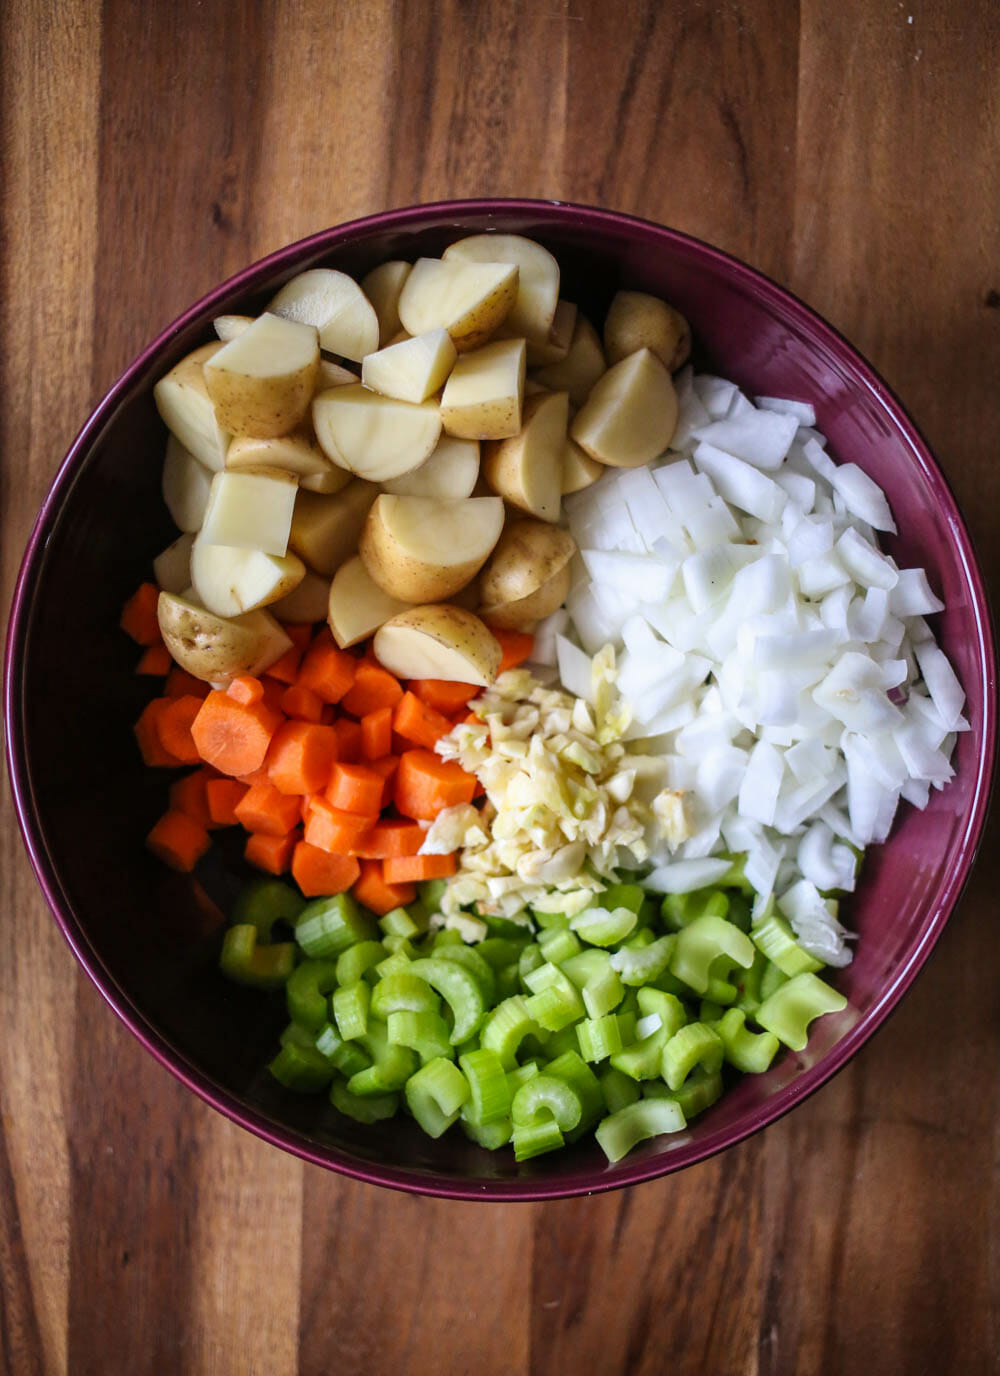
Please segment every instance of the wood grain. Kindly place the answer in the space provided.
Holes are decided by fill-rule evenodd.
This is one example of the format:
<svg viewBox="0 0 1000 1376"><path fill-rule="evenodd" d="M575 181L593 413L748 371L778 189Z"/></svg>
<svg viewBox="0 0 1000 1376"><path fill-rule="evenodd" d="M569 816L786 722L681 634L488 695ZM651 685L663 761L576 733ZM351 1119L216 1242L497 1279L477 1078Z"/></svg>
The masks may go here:
<svg viewBox="0 0 1000 1376"><path fill-rule="evenodd" d="M992 582L1000 572L1000 468L995 461L1000 365L1000 12L990 0L848 0L792 4L569 0L366 0L148 5L20 0L0 29L4 346L0 353L0 551L5 606L23 543L49 478L90 406L146 340L206 288L260 254L338 220L420 200L496 193L598 202L678 226L740 255L796 290L858 344L906 399L962 500ZM4 793L0 866L0 1369L6 1372L205 1373L618 1373L990 1373L1000 1358L1000 1054L993 924L999 873L995 831L938 953L890 1023L837 1080L784 1121L713 1162L627 1193L534 1206L454 1205L357 1186L281 1155L214 1115L142 1052L79 973L40 901Z"/></svg>

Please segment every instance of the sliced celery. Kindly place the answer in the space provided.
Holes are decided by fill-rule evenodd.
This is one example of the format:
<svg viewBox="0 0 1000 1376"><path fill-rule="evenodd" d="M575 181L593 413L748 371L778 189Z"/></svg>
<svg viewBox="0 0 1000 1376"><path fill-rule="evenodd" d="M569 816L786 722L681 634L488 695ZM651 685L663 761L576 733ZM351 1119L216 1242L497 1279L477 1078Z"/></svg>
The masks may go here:
<svg viewBox="0 0 1000 1376"><path fill-rule="evenodd" d="M624 1049L610 1058L612 1066L635 1080L652 1079L661 1074L661 1062L662 1052L670 1034L669 1028L661 1023L660 1027L639 1039L625 1044ZM619 1015L619 1027L623 1015Z"/></svg>
<svg viewBox="0 0 1000 1376"><path fill-rule="evenodd" d="M598 1078L607 1111L613 1113L638 1099L640 1094L639 1087L633 1079L609 1064L599 1072Z"/></svg>
<svg viewBox="0 0 1000 1376"><path fill-rule="evenodd" d="M339 987L332 994L331 1003L335 1023L341 1036L345 1041L358 1040L366 1035L368 1028L369 1011L372 998L372 988L363 980L357 980L353 984Z"/></svg>
<svg viewBox="0 0 1000 1376"><path fill-rule="evenodd" d="M597 895L597 906L610 910L623 907L629 909L637 915L641 912L644 903L647 897L646 892L641 886L635 884L619 883L610 885Z"/></svg>
<svg viewBox="0 0 1000 1376"><path fill-rule="evenodd" d="M720 957L727 957L729 965L738 965L747 970L753 963L755 948L747 935L721 917L707 912L677 932L675 949L670 962L670 971L700 995L708 994L710 975L720 979ZM714 996L717 1002L727 1001Z"/></svg>
<svg viewBox="0 0 1000 1376"><path fill-rule="evenodd" d="M670 1097L680 1106L686 1119L689 1120L703 1112L718 1100L723 1092L722 1076L718 1071L711 1073L701 1070L696 1070L687 1079Z"/></svg>
<svg viewBox="0 0 1000 1376"><path fill-rule="evenodd" d="M576 1023L572 1023L554 1033L541 1032L540 1036L544 1039L541 1049L542 1058L552 1059L560 1056L569 1050L578 1055L579 1046L576 1034Z"/></svg>
<svg viewBox="0 0 1000 1376"><path fill-rule="evenodd" d="M745 873L745 868L747 857L746 853L736 854L731 853L720 858L728 858L732 861L730 870L722 878L719 882L723 888L738 889L744 894L752 898L754 894L754 889L747 879Z"/></svg>
<svg viewBox="0 0 1000 1376"><path fill-rule="evenodd" d="M399 1104L399 1097L397 1093L361 1096L353 1094L343 1082L337 1080L332 1086L330 1092L330 1101L339 1112L361 1123L370 1124L390 1118L396 1114Z"/></svg>
<svg viewBox="0 0 1000 1376"><path fill-rule="evenodd" d="M637 913L630 908L622 906L612 910L602 907L592 907L579 914L571 920L570 926L581 940L591 945L603 948L612 946L628 937L637 924Z"/></svg>
<svg viewBox="0 0 1000 1376"><path fill-rule="evenodd" d="M721 1067L724 1055L724 1044L716 1030L702 1023L688 1023L670 1037L663 1049L661 1074L671 1090L678 1090L695 1066L699 1065L709 1074L717 1072Z"/></svg>
<svg viewBox="0 0 1000 1376"><path fill-rule="evenodd" d="M598 1142L610 1162L614 1163L622 1159L640 1142L657 1136L682 1130L686 1124L684 1113L675 1101L668 1099L642 1099L608 1115L598 1126L595 1134Z"/></svg>
<svg viewBox="0 0 1000 1376"><path fill-rule="evenodd" d="M576 989L569 979L556 965L545 965L528 977L529 986L535 989L537 981L537 991L524 1001L529 1014L542 1029L556 1033L576 1022L584 1016L585 1008Z"/></svg>
<svg viewBox="0 0 1000 1376"><path fill-rule="evenodd" d="M797 1051L804 1049L808 1040L808 1028L812 1020L825 1014L842 1011L847 1005L846 998L812 973L807 972L792 977L761 1003L755 1015L757 1023L791 1049Z"/></svg>
<svg viewBox="0 0 1000 1376"><path fill-rule="evenodd" d="M314 1047L305 1046L290 1040L283 1044L277 1055L270 1063L268 1068L275 1079L286 1088L298 1092L314 1092L324 1088L329 1084L335 1073L333 1064Z"/></svg>
<svg viewBox="0 0 1000 1376"><path fill-rule="evenodd" d="M487 1150L496 1150L510 1144L513 1126L509 1117L486 1124L479 1124L472 1121L467 1115L468 1105L460 1112L459 1125L466 1136Z"/></svg>
<svg viewBox="0 0 1000 1376"><path fill-rule="evenodd" d="M593 976L583 988L582 995L586 1011L591 1018L601 1018L620 1005L624 997L624 988L620 976L608 963L607 967Z"/></svg>
<svg viewBox="0 0 1000 1376"><path fill-rule="evenodd" d="M388 934L382 938L382 946L391 955L402 954L411 960L415 957L416 953L409 937L399 934Z"/></svg>
<svg viewBox="0 0 1000 1376"><path fill-rule="evenodd" d="M653 982L666 973L674 954L677 937L671 934L653 940L641 947L626 946L615 952L611 959L612 965L623 984L633 987L639 987Z"/></svg>
<svg viewBox="0 0 1000 1376"><path fill-rule="evenodd" d="M506 1073L506 1078L511 1099L521 1085L540 1073L541 1067L538 1061L530 1060Z"/></svg>
<svg viewBox="0 0 1000 1376"><path fill-rule="evenodd" d="M230 926L224 935L219 961L220 970L232 981L253 987L264 988L281 988L293 972L295 962L295 947L293 943L282 943L267 945L258 945L258 928L251 923Z"/></svg>
<svg viewBox="0 0 1000 1376"><path fill-rule="evenodd" d="M373 968L377 977L380 981L392 974L408 971L412 963L410 955L404 950L397 950L381 961Z"/></svg>
<svg viewBox="0 0 1000 1376"><path fill-rule="evenodd" d="M561 929L550 929L539 934L538 943L546 962L561 965L570 958L579 954L582 949L581 942L575 934L567 928Z"/></svg>
<svg viewBox="0 0 1000 1376"><path fill-rule="evenodd" d="M722 1018L725 1007L708 999L702 999L699 1004L698 1021L707 1024L714 1024Z"/></svg>
<svg viewBox="0 0 1000 1376"><path fill-rule="evenodd" d="M510 1114L512 1094L499 1054L483 1047L459 1056L459 1065L467 1080L470 1093L467 1115L469 1120L480 1125L507 1118Z"/></svg>
<svg viewBox="0 0 1000 1376"><path fill-rule="evenodd" d="M539 929L545 930L565 928L569 927L569 917L564 913L549 913L532 909L531 913L534 926Z"/></svg>
<svg viewBox="0 0 1000 1376"><path fill-rule="evenodd" d="M522 984L517 964L512 962L496 971L496 998L498 1002L521 992Z"/></svg>
<svg viewBox="0 0 1000 1376"><path fill-rule="evenodd" d="M523 981L532 972L545 964L545 958L540 947L537 943L533 942L525 946L518 957L518 966L520 975Z"/></svg>
<svg viewBox="0 0 1000 1376"><path fill-rule="evenodd" d="M454 1019L450 1040L453 1045L460 1045L476 1032L482 1023L486 1006L481 984L475 975L461 964L435 956L416 960L410 964L409 971L427 981L445 1000L451 1009Z"/></svg>
<svg viewBox="0 0 1000 1376"><path fill-rule="evenodd" d="M497 936L491 936L476 945L475 949L478 955L487 962L495 972L513 963L515 965L526 941L516 941L510 938Z"/></svg>
<svg viewBox="0 0 1000 1376"><path fill-rule="evenodd" d="M781 914L774 913L751 929L750 936L754 943L763 954L786 975L790 977L801 973L815 972L823 968L822 962L812 956L800 946L788 921Z"/></svg>
<svg viewBox="0 0 1000 1376"><path fill-rule="evenodd" d="M577 1126L582 1117L583 1107L580 1093L564 1079L544 1071L526 1082L514 1094L511 1105L511 1115L515 1128L535 1123L539 1118L547 1118L550 1114L564 1133Z"/></svg>
<svg viewBox="0 0 1000 1376"><path fill-rule="evenodd" d="M289 976L285 987L288 1012L291 1019L316 1033L327 1020L328 1011L327 995L337 987L337 963L330 960L306 960L296 967Z"/></svg>
<svg viewBox="0 0 1000 1376"><path fill-rule="evenodd" d="M438 1058L427 1063L407 1080L404 1091L408 1107L421 1128L432 1138L440 1137L457 1119L460 1109L470 1096L470 1088L465 1076L451 1060Z"/></svg>
<svg viewBox="0 0 1000 1376"><path fill-rule="evenodd" d="M639 1012L645 1017L656 1013L660 1018L662 1027L666 1030L668 1037L674 1035L688 1020L688 1014L683 1004L675 995L653 988L645 988L637 991L637 1000Z"/></svg>
<svg viewBox="0 0 1000 1376"><path fill-rule="evenodd" d="M485 922L490 935L515 940L520 946L530 940L531 929L525 912L525 921L519 921L493 915L484 915L481 920Z"/></svg>
<svg viewBox="0 0 1000 1376"><path fill-rule="evenodd" d="M390 1043L407 1047L417 1052L422 1063L443 1056L452 1056L452 1052L448 1026L439 1012L415 1012L407 1009L388 1013L387 1021L387 1035Z"/></svg>
<svg viewBox="0 0 1000 1376"><path fill-rule="evenodd" d="M701 917L708 915L726 918L730 907L728 896L719 889L704 889L689 893L665 896L661 904L661 916L666 926L674 931L679 931Z"/></svg>
<svg viewBox="0 0 1000 1376"><path fill-rule="evenodd" d="M584 1019L576 1024L576 1031L581 1055L586 1062L597 1063L622 1050L622 1042L617 1018L613 1012L600 1017Z"/></svg>
<svg viewBox="0 0 1000 1376"><path fill-rule="evenodd" d="M460 946L464 944L461 934L453 928L441 928L433 933L430 944L431 949L435 954L441 948L451 946Z"/></svg>
<svg viewBox="0 0 1000 1376"><path fill-rule="evenodd" d="M575 986L582 991L586 984L596 976L611 968L611 956L608 952L595 948L587 948L559 963L559 967Z"/></svg>
<svg viewBox="0 0 1000 1376"><path fill-rule="evenodd" d="M400 971L380 979L372 991L371 1007L372 1015L384 1020L392 1013L402 1011L436 1013L440 1011L441 1002L439 997L425 980L407 971Z"/></svg>
<svg viewBox="0 0 1000 1376"><path fill-rule="evenodd" d="M284 922L292 929L305 904L301 894L278 879L260 879L249 882L242 890L234 903L230 918L231 925L253 925L257 930L258 939L263 945L271 941L273 925L278 922Z"/></svg>
<svg viewBox="0 0 1000 1376"><path fill-rule="evenodd" d="M764 954L757 949L753 965L736 977L738 995L734 1005L748 1015L754 1013L761 1000L761 981L764 970L768 962Z"/></svg>
<svg viewBox="0 0 1000 1376"><path fill-rule="evenodd" d="M296 921L295 935L299 945L309 956L319 958L337 956L355 942L375 939L378 934L373 919L362 911L349 893L342 893L331 897L317 898L306 904Z"/></svg>
<svg viewBox="0 0 1000 1376"><path fill-rule="evenodd" d="M746 1013L734 1007L727 1010L714 1026L723 1043L725 1050L725 1059L737 1069L745 1073L761 1073L769 1067L779 1049L779 1040L773 1033L767 1032L756 1034L746 1028Z"/></svg>
<svg viewBox="0 0 1000 1376"><path fill-rule="evenodd" d="M576 1050L572 1048L548 1062L543 1071L544 1075L564 1080L579 1097L581 1105L581 1118L577 1128L577 1134L591 1125L604 1111L604 1103L599 1082L593 1070L585 1063Z"/></svg>
<svg viewBox="0 0 1000 1376"><path fill-rule="evenodd" d="M737 890L733 890L728 894L729 902L729 910L725 915L730 922L737 926L740 930L749 933L751 925L751 899L743 893Z"/></svg>
<svg viewBox="0 0 1000 1376"><path fill-rule="evenodd" d="M438 913L445 892L447 888L447 881L443 879L423 880L418 886L418 891L420 902L429 914Z"/></svg>
<svg viewBox="0 0 1000 1376"><path fill-rule="evenodd" d="M350 984L361 978L366 978L372 983L378 978L374 967L386 957L386 949L381 942L372 940L357 942L342 953L337 959L336 966L337 980L339 984Z"/></svg>
<svg viewBox="0 0 1000 1376"><path fill-rule="evenodd" d="M773 962L767 959L760 977L758 1006L769 998L781 987L787 982L789 977L782 972Z"/></svg>
<svg viewBox="0 0 1000 1376"><path fill-rule="evenodd" d="M532 1123L513 1126L512 1139L516 1162L522 1162L542 1154L561 1148L564 1144L563 1134L554 1118L548 1117Z"/></svg>
<svg viewBox="0 0 1000 1376"><path fill-rule="evenodd" d="M413 938L421 934L424 929L415 922L409 911L404 907L398 907L391 910L378 919L378 925L385 936L401 936L407 938Z"/></svg>
<svg viewBox="0 0 1000 1376"><path fill-rule="evenodd" d="M333 1024L327 1022L315 1038L316 1049L321 1052L340 1073L349 1077L356 1073L369 1067L372 1063L372 1059L358 1043L344 1041Z"/></svg>
<svg viewBox="0 0 1000 1376"><path fill-rule="evenodd" d="M514 1069L518 1049L525 1037L537 1030L536 1025L527 1009L525 999L520 995L514 995L500 1003L485 1019L480 1034L481 1046L495 1050L506 1070Z"/></svg>
<svg viewBox="0 0 1000 1376"><path fill-rule="evenodd" d="M434 958L452 961L465 967L479 982L486 1006L491 1006L495 1001L496 980L492 966L483 957L474 946L464 944L443 947L434 951Z"/></svg>
<svg viewBox="0 0 1000 1376"><path fill-rule="evenodd" d="M418 1067L416 1054L410 1049L397 1044L389 1044L386 1026L373 1019L369 1019L368 1030L362 1043L373 1059L372 1065L350 1077L347 1086L351 1093L364 1096L384 1093L401 1089Z"/></svg>

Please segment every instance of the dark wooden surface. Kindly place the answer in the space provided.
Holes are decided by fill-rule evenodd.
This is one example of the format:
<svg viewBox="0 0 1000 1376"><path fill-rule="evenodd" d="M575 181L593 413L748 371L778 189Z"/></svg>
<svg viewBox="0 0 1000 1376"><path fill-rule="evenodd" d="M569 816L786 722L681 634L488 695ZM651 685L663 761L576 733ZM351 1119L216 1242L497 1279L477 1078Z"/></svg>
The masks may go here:
<svg viewBox="0 0 1000 1376"><path fill-rule="evenodd" d="M801 294L858 344L906 400L959 493L994 586L1000 559L1000 10L994 0L527 1L340 0L297 4L14 0L2 11L3 338L0 353L3 607L33 515L64 450L89 409L143 343L204 290L245 263L312 230L385 207L452 196L515 194L601 203L683 228L743 257ZM765 1134L683 1175L612 1196L536 1206L457 1205L392 1195L303 1166L235 1128L186 1093L141 1050L82 977L37 894L4 793L0 887L0 1365L5 1372L142 1373L664 1373L988 1373L999 1366L997 831L937 953L895 1017L835 1083Z"/></svg>

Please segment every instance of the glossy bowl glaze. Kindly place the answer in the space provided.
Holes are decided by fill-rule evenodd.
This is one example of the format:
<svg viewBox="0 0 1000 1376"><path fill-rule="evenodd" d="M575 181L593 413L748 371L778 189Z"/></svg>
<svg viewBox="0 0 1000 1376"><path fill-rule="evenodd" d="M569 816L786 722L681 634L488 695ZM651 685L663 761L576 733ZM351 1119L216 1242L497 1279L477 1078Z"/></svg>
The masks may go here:
<svg viewBox="0 0 1000 1376"><path fill-rule="evenodd" d="M548 1198L604 1190L666 1174L727 1148L794 1107L845 1064L896 1005L929 955L967 879L985 819L994 760L996 707L994 642L981 574L953 496L921 437L887 386L841 336L799 301L745 265L687 236L622 215L564 204L522 201L471 201L402 209L341 226L282 249L218 287L160 334L123 375L86 422L52 485L27 547L10 621L5 669L7 748L16 806L36 876L73 951L113 1009L165 1067L222 1113L278 1146L355 1178L406 1190L485 1200ZM456 236L491 229L528 234L552 249L563 268L563 293L598 320L618 287L640 288L669 298L692 320L699 364L734 380L749 392L811 400L836 457L860 463L888 492L901 533L888 545L901 564L923 565L948 606L936 629L965 686L972 730L959 738L956 779L921 813L904 806L888 844L872 851L848 920L860 933L855 961L836 981L850 1000L846 1013L820 1021L804 1054L784 1056L766 1075L745 1078L686 1132L644 1146L611 1167L593 1142L517 1167L508 1151L487 1154L455 1132L433 1143L405 1119L367 1128L337 1118L324 1099L285 1094L263 1070L284 1020L282 1000L230 986L216 973L219 913L238 882L239 860L215 848L194 880L165 871L144 849L143 836L164 807L166 778L141 766L130 728L153 689L134 675L135 649L117 629L120 606L174 532L158 493L164 434L151 398L154 381L188 351L212 336L211 319L222 312L258 310L287 278L312 265L332 265L358 275L384 259L439 254ZM79 667L73 698L65 692L65 665Z"/></svg>

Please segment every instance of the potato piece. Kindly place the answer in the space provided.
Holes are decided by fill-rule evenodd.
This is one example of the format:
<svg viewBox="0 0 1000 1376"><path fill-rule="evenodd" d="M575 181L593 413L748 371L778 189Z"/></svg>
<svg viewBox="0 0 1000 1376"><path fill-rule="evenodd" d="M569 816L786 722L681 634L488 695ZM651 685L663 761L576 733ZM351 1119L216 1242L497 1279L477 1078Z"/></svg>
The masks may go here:
<svg viewBox="0 0 1000 1376"><path fill-rule="evenodd" d="M292 591L304 578L306 571L304 563L294 554L275 556L256 550L208 543L202 534L194 543L191 556L191 581L199 599L206 609L221 617L233 617L273 603Z"/></svg>
<svg viewBox="0 0 1000 1376"><path fill-rule="evenodd" d="M495 681L502 657L500 644L480 619L470 612L450 605L421 605L401 612L382 625L376 633L373 646L376 657L383 666L403 679L434 678L486 686Z"/></svg>
<svg viewBox="0 0 1000 1376"><path fill-rule="evenodd" d="M202 529L205 542L259 551L283 557L287 549L297 486L293 476L278 469L264 472L224 472L214 476Z"/></svg>
<svg viewBox="0 0 1000 1376"><path fill-rule="evenodd" d="M557 306L560 278L559 264L550 252L532 240L516 234L485 233L464 238L449 246L441 257L446 262L458 261L470 263L515 263L519 271L517 298L504 322L505 333L544 344L548 339Z"/></svg>
<svg viewBox="0 0 1000 1376"><path fill-rule="evenodd" d="M379 345L384 348L401 329L398 307L400 294L411 270L410 262L391 260L376 267L361 280L361 288L376 312L379 326Z"/></svg>
<svg viewBox="0 0 1000 1376"><path fill-rule="evenodd" d="M330 579L307 569L302 580L294 589L279 600L269 605L268 611L280 621L287 624L310 624L323 620L326 615L330 585Z"/></svg>
<svg viewBox="0 0 1000 1376"><path fill-rule="evenodd" d="M257 675L265 671L291 647L292 642L275 619L262 609L231 619L219 617L190 600L167 592L161 592L158 601L158 621L165 645L178 665L197 678L217 684L225 683L239 674Z"/></svg>
<svg viewBox="0 0 1000 1376"><path fill-rule="evenodd" d="M219 339L225 344L241 334L252 324L255 317L247 315L235 314L227 314L213 319L213 326Z"/></svg>
<svg viewBox="0 0 1000 1376"><path fill-rule="evenodd" d="M522 427L517 435L504 440L488 442L483 450L483 473L491 489L511 504L545 521L558 521L561 507L563 453L567 438L568 412L568 393L560 392L533 396L524 403Z"/></svg>
<svg viewBox="0 0 1000 1376"><path fill-rule="evenodd" d="M339 568L330 584L327 607L327 619L337 645L341 648L347 648L371 636L384 622L409 606L406 602L388 595L372 580L359 556L355 556Z"/></svg>
<svg viewBox="0 0 1000 1376"><path fill-rule="evenodd" d="M554 612L565 602L571 587L571 571L568 564L527 597L510 603L480 606L479 613L493 627L532 633L540 620Z"/></svg>
<svg viewBox="0 0 1000 1376"><path fill-rule="evenodd" d="M562 460L562 492L564 496L587 488L599 479L604 471L604 465L592 458L575 443L571 438L567 438Z"/></svg>
<svg viewBox="0 0 1000 1376"><path fill-rule="evenodd" d="M328 496L300 490L295 501L289 538L290 547L313 569L330 577L343 562L357 552L358 539L367 514L379 492L375 485L354 478L340 493Z"/></svg>
<svg viewBox="0 0 1000 1376"><path fill-rule="evenodd" d="M172 368L154 387L154 399L161 418L182 446L207 468L217 471L223 469L230 437L218 419L204 374L204 363L212 358L226 346L220 342L214 342L193 351Z"/></svg>
<svg viewBox="0 0 1000 1376"><path fill-rule="evenodd" d="M314 327L318 331L320 347L329 352L358 362L379 347L379 322L374 308L353 278L335 269L315 268L304 272L291 279L274 297L267 309L276 315Z"/></svg>
<svg viewBox="0 0 1000 1376"><path fill-rule="evenodd" d="M612 301L604 325L604 346L608 364L613 365L643 347L650 349L671 373L677 371L689 358L691 350L691 330L685 316L660 298L639 291L618 291Z"/></svg>
<svg viewBox="0 0 1000 1376"><path fill-rule="evenodd" d="M438 329L386 347L366 357L362 366L362 381L365 386L389 397L415 403L424 402L442 387L457 357L455 347L447 331Z"/></svg>
<svg viewBox="0 0 1000 1376"><path fill-rule="evenodd" d="M502 439L516 435L520 429L525 375L525 340L498 340L460 358L453 368L442 394L440 411L444 429L451 436L468 439Z"/></svg>
<svg viewBox="0 0 1000 1376"><path fill-rule="evenodd" d="M396 477L421 465L435 449L441 434L441 416L437 402L431 401L415 404L380 395L361 385L339 387L317 395L313 402L312 418L319 445L334 464L367 480L377 482Z"/></svg>
<svg viewBox="0 0 1000 1376"><path fill-rule="evenodd" d="M479 571L499 539L504 519L503 502L495 497L443 501L430 498L384 494L378 497L369 513L360 537L359 552L371 577L386 593L411 603L443 600L462 589Z"/></svg>
<svg viewBox="0 0 1000 1376"><path fill-rule="evenodd" d="M265 313L204 363L204 377L220 423L232 434L268 437L286 434L304 419L314 392L319 360L319 347L315 328Z"/></svg>
<svg viewBox="0 0 1000 1376"><path fill-rule="evenodd" d="M638 467L651 461L665 451L676 427L678 403L671 376L662 363L649 349L643 348L611 367L593 388L588 400L572 422L570 436L593 458L612 467Z"/></svg>
<svg viewBox="0 0 1000 1376"><path fill-rule="evenodd" d="M158 587L165 592L182 593L191 583L190 567L192 546L195 536L188 531L180 536L153 560L154 577Z"/></svg>
<svg viewBox="0 0 1000 1376"><path fill-rule="evenodd" d="M576 550L576 543L568 532L546 522L530 519L519 519L508 522L480 578L480 596L484 606L508 604L529 598L556 575L567 569ZM560 603L556 602L548 611L555 610Z"/></svg>
<svg viewBox="0 0 1000 1376"><path fill-rule="evenodd" d="M309 491L329 495L340 491L353 479L351 474L329 463L322 473L306 475L299 478L299 487Z"/></svg>
<svg viewBox="0 0 1000 1376"><path fill-rule="evenodd" d="M479 475L480 447L478 441L456 439L443 434L434 451L422 465L406 474L382 484L383 490L394 495L409 495L431 497L441 499L457 499L472 496Z"/></svg>
<svg viewBox="0 0 1000 1376"><path fill-rule="evenodd" d="M360 383L360 377L353 372L327 359L321 358L318 369L316 387L316 393L335 387Z"/></svg>
<svg viewBox="0 0 1000 1376"><path fill-rule="evenodd" d="M242 436L235 437L230 443L226 458L226 469L232 471L275 469L287 472L299 478L332 474L336 483L330 490L338 490L350 480L350 475L339 468L334 468L321 450L309 425L303 424L287 435L269 438Z"/></svg>
<svg viewBox="0 0 1000 1376"><path fill-rule="evenodd" d="M195 532L200 529L208 502L213 473L198 461L172 433L168 438L162 474L161 489L164 501L175 524L182 532Z"/></svg>
<svg viewBox="0 0 1000 1376"><path fill-rule="evenodd" d="M422 258L416 262L401 291L398 308L402 325L412 337L437 328L447 329L460 353L477 348L484 343L509 313L517 297L518 269L515 264L467 262Z"/></svg>
<svg viewBox="0 0 1000 1376"><path fill-rule="evenodd" d="M527 362L529 367L540 367L560 362L566 358L573 340L578 312L577 305L564 300L559 300L547 339L542 342L534 342L529 338L527 345Z"/></svg>
<svg viewBox="0 0 1000 1376"><path fill-rule="evenodd" d="M567 391L574 406L582 406L598 378L604 373L606 366L600 341L594 328L582 314L578 313L572 341L568 353L562 361L537 369L533 375L535 381L553 391Z"/></svg>

